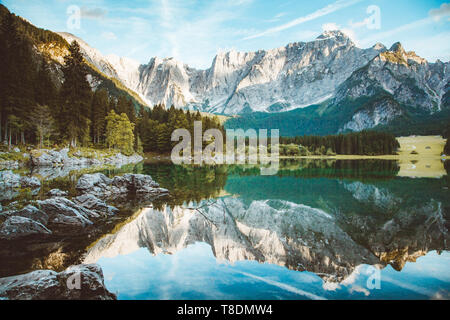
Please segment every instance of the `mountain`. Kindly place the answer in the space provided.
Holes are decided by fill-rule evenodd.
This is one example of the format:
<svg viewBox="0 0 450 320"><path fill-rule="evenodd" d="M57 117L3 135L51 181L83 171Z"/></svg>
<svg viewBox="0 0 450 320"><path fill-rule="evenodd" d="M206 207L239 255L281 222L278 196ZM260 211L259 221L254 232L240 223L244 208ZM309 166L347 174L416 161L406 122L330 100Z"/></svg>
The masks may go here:
<svg viewBox="0 0 450 320"><path fill-rule="evenodd" d="M306 43L302 42L290 44L284 47L266 51L262 50L255 52L245 53L233 51L220 53L214 59L211 67L206 70L196 70L172 58L163 59L156 57L151 59L147 65L139 65L129 60L122 66L120 57L114 60L100 53L72 35L65 33L59 33L68 41L77 40L83 49L86 59L107 75L118 79L132 90L136 92L151 105L160 103L170 106L195 108L206 112L228 114L239 114L243 112L256 111L281 112L311 105L331 98L337 86L346 80L353 71L365 65L385 48L381 44L368 49L360 49L341 31L324 32L315 41ZM123 73L116 71L126 69Z"/></svg>
<svg viewBox="0 0 450 320"><path fill-rule="evenodd" d="M379 42L370 48L361 49L344 33L338 30L325 32L313 41L291 43L284 47L247 53L234 51L217 53L209 69L197 70L173 58L152 57L146 65L127 58L103 54L72 34L47 32L50 36L33 43L37 51L54 62L55 77L61 79L60 68L70 42L76 40L80 45L87 64L90 68L89 80L93 89L104 86L114 95L126 94L138 105L152 106L158 104L218 114L235 116L225 124L229 128L279 128L282 135L327 134L368 129L386 130L400 134L440 134L450 119L450 85L448 69L449 62L430 63L413 52L406 52L400 43L394 44L389 50ZM34 28L40 30L21 19L27 30Z"/></svg>
<svg viewBox="0 0 450 320"><path fill-rule="evenodd" d="M347 35L340 31L326 31L313 41L292 43L280 48L247 53L232 51L219 53L214 59L210 68L205 70L197 70L173 58L152 58L148 64L142 65L129 59L103 55L78 38L87 60L108 76L119 80L122 84L138 94L148 105L162 104L219 114L240 115L227 123L228 128L282 128L282 135L319 134L332 134L342 132L378 128L391 131L406 132L418 130L429 133L431 120L441 119L444 123L448 120L449 98L449 83L448 62L430 63L413 52L406 52L400 43L396 43L389 49L379 43L368 49L358 48ZM78 40L72 34L60 33L67 41ZM440 125L435 128L440 134Z"/></svg>
<svg viewBox="0 0 450 320"><path fill-rule="evenodd" d="M450 85L449 62L444 63L439 60L435 63L429 63L412 52L406 52L400 43L395 43L389 50L381 49L379 53L364 66L356 70L343 82L336 89L331 99L320 104L279 114L260 113L246 114L230 120L227 124L227 128L280 128L281 134L287 136L318 134L333 134L343 132L373 129L389 131L399 135L422 134L441 134L450 121Z"/></svg>

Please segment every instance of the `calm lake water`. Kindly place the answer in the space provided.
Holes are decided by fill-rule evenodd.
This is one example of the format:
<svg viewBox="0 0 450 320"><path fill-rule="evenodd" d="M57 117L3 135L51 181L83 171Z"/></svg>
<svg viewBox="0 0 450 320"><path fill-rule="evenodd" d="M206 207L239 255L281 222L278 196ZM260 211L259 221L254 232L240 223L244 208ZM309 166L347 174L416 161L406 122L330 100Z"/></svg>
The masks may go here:
<svg viewBox="0 0 450 320"><path fill-rule="evenodd" d="M152 162L105 173L109 175L131 172L150 174L161 186L170 190L170 196L159 199L151 205L140 206L138 199L108 226L89 240L69 239L53 239L51 244L43 242L37 251L26 250L30 244L23 244L24 254L16 255L2 247L0 269L3 275L23 272L44 266L60 270L75 262L98 263L103 269L107 289L118 294L118 299L450 299L450 255L448 250L450 203L449 191L450 179L448 175L438 178L411 178L398 176L399 168L395 161L366 160L362 161L283 161L276 176L261 176L259 167L245 166L194 167ZM49 180L42 191L33 197L42 197L46 189L56 187L74 192L77 173ZM8 254L9 262L3 259Z"/></svg>

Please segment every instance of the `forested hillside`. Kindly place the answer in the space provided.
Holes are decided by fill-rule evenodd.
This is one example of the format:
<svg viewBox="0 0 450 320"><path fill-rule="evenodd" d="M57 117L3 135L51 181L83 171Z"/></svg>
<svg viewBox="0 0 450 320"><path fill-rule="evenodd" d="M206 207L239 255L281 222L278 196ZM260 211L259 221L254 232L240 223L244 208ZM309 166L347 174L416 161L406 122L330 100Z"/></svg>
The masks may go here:
<svg viewBox="0 0 450 320"><path fill-rule="evenodd" d="M5 7L0 5L0 82L0 136L9 146L16 145L38 144L42 147L58 145L109 147L120 149L125 153L140 151L169 152L172 146L171 137L172 131L177 128L194 128L191 124L194 120L203 121L204 130L214 127L221 128L219 120L203 117L199 113L193 114L172 108L166 111L162 106L157 106L152 110L142 105L132 94L121 88L117 82L101 74L95 73L102 81L94 90L88 80L88 75L97 72L91 65L87 64L81 53L77 41L69 44L60 36L52 32L37 28L20 18L10 13ZM38 45L52 43L53 48L59 48L57 52L65 52L64 60L62 64L57 63L49 56L35 49Z"/></svg>

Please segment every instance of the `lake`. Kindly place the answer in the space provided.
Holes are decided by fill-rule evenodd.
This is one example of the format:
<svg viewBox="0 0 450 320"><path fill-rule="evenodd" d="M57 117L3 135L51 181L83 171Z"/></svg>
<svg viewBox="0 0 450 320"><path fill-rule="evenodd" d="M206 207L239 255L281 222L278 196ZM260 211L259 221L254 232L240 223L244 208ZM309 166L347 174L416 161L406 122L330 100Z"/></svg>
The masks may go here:
<svg viewBox="0 0 450 320"><path fill-rule="evenodd" d="M128 172L149 174L164 188L170 190L170 195L142 206L138 199L130 199L130 205L107 224L88 237L50 239L22 243L13 247L0 245L0 276L22 273L39 268L61 270L74 263L98 263L103 269L106 287L121 299L414 299L450 299L450 255L448 250L450 202L449 191L450 179L448 174L438 178L413 178L399 175L400 168L396 161L378 160L283 160L277 175L263 177L258 166L178 166L162 161L150 161L118 170L102 171L110 176ZM59 177L49 177L40 192L29 197L42 199L47 190L57 187L75 193L74 186L80 173L73 172Z"/></svg>

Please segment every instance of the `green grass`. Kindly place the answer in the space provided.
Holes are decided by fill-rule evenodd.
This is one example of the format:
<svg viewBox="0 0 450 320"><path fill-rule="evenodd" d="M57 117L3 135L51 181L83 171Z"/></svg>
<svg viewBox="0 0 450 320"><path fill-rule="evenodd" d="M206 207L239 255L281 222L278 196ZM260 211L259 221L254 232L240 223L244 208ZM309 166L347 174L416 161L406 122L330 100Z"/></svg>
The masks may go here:
<svg viewBox="0 0 450 320"><path fill-rule="evenodd" d="M19 152L8 152L4 153L0 153L0 161L13 161L24 162L28 160L28 158L23 156L23 153Z"/></svg>
<svg viewBox="0 0 450 320"><path fill-rule="evenodd" d="M120 151L113 149L97 149L84 147L80 147L78 148L73 148L68 152L68 156L71 157L75 157L79 158L81 157L91 159L95 159L102 160L109 157L117 155Z"/></svg>

